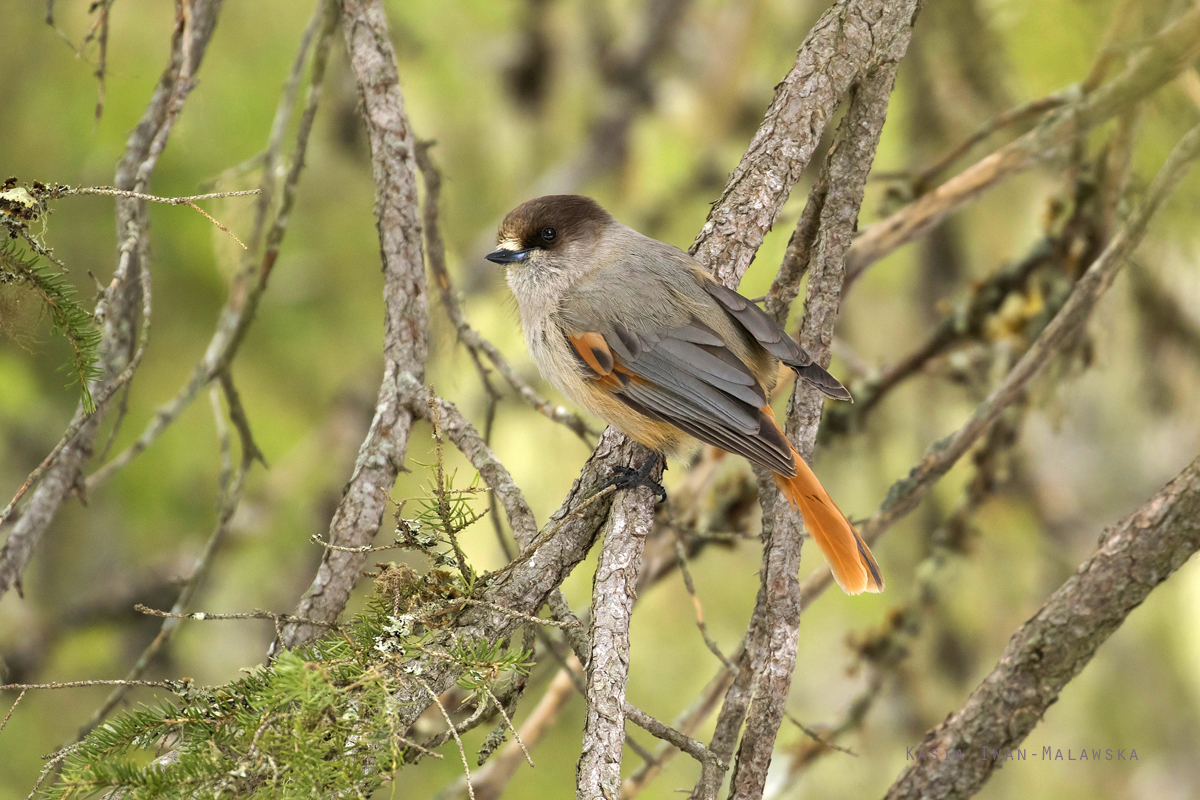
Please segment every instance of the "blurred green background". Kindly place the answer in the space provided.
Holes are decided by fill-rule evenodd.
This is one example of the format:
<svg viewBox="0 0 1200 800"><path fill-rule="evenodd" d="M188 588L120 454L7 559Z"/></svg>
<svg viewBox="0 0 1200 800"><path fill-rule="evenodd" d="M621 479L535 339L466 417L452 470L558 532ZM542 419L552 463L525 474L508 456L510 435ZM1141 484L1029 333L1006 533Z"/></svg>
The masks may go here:
<svg viewBox="0 0 1200 800"><path fill-rule="evenodd" d="M953 557L909 658L892 672L862 729L843 741L860 755L824 756L784 790L784 797L877 797L905 765L906 748L955 708L994 663L1008 638L1091 550L1103 526L1133 510L1200 452L1200 352L1172 338L1154 338L1124 274L1092 322L1092 366L1055 372L1040 383L1012 462L1020 477L978 511L967 557ZM289 232L265 298L232 371L270 469L254 469L234 529L192 608L213 612L292 609L321 556L309 537L324 532L369 421L381 372L382 300L369 154L339 36ZM547 394L526 354L502 273L481 259L505 210L563 180L563 168L589 153L589 128L619 101L596 67L595 43L611 33L617 48L635 47L644 30L644 0L420 0L387 4L408 114L418 136L437 140L434 154L444 173L442 220L450 265L471 321ZM167 608L215 524L218 454L212 410L203 396L149 450L86 499L65 504L25 573L23 599L11 592L0 601L0 678L25 682L122 677L159 627L131 611L134 602ZM648 70L648 103L636 113L625 152L574 189L594 196L626 223L684 248L691 243L824 2L699 0L690 4ZM996 773L981 798L1186 798L1200 795L1200 566L1192 562L1152 595L1049 711L1027 746L1137 748L1137 761L1010 764ZM902 67L875 166L879 172L920 167L1011 105L1050 93L1087 75L1114 6L1110 0L928 0ZM97 123L94 71L44 21L44 3L0 0L0 177L105 186L165 64L173 18L171 3L121 0L112 7L105 107ZM1022 256L1039 236L1046 207L1064 185L1058 165L1003 184L942 228L935 241L907 247L874 267L844 305L838 335L866 366L892 364L921 343L947 302L963 298L972 281ZM200 76L150 185L158 195L188 195L261 151L311 5L277 0L226 3ZM238 258L237 246L189 208L150 208L154 314L150 348L135 379L116 449L130 443L203 354ZM889 579L886 595L852 598L829 592L805 615L789 711L810 726L840 719L867 679L846 642L878 628L907 596L930 534L954 507L973 470L961 465L875 549ZM818 454L817 470L846 513L865 518L933 440L961 425L979 396L933 369L891 394L859 433L832 439ZM77 393L59 367L69 356L30 296L5 289L1 297L0 402L0 488L4 502L57 441L75 408ZM644 594L633 620L631 701L668 720L687 705L719 667L695 629L693 608L676 574ZM590 449L570 432L507 397L500 407L493 444L543 521L557 507ZM105 689L80 689L27 695L0 737L0 799L27 795L47 755L70 737L104 699ZM1200 172L1193 172L1156 221L1137 259L1199 327ZM273 631L266 622L187 623L148 675L220 683L262 660ZM104 197L75 197L57 202L46 235L87 302L116 265L113 203ZM751 542L707 551L692 567L713 638L731 651L745 628L757 588L758 548ZM571 796L583 720L578 697L507 789L512 798ZM1148 101L1134 164L1134 190L1144 187L1198 111L1185 83L1175 81ZM486 401L473 366L434 301L429 382L481 426ZM742 284L748 297L766 292L803 204L811 168ZM428 798L460 771L451 756L404 771L394 796ZM486 519L468 532L464 545L477 565L496 568L503 558ZM668 799L694 782L695 765L679 757L643 796ZM75 45L89 30L88 2L59 0L56 22ZM249 230L253 202L235 197L205 207L237 233ZM896 206L884 183L871 183L860 225ZM804 735L786 722L779 739L779 778ZM577 608L590 596L590 561L564 587ZM409 463L432 461L427 427L418 427L410 445ZM420 468L401 476L392 496L414 496L428 476ZM516 721L526 715L553 672L538 672ZM258 175L224 176L217 189L249 188ZM1147 0L1134 17L1160 15L1170 4ZM826 568L807 548L804 571ZM853 365L838 357L833 372L853 375Z"/></svg>

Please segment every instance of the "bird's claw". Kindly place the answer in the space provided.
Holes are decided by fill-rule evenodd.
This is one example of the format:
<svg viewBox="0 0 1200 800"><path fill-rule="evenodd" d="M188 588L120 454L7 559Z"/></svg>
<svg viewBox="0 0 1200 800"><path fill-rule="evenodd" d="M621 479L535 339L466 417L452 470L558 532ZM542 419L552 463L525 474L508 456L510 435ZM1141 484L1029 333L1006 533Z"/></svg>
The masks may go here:
<svg viewBox="0 0 1200 800"><path fill-rule="evenodd" d="M654 470L660 462L661 457L658 453L650 458L638 469L622 466L613 466L614 477L600 487L599 492L614 486L617 490L632 489L642 486L648 487L652 490L659 502L667 502L667 492L661 484L650 477Z"/></svg>

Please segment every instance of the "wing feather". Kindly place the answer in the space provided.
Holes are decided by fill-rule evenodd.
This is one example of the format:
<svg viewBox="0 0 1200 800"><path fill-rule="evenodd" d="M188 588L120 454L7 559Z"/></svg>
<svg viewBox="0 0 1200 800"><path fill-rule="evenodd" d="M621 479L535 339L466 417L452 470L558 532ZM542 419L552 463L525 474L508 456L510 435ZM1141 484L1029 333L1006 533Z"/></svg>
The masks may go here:
<svg viewBox="0 0 1200 800"><path fill-rule="evenodd" d="M700 440L745 457L755 463L789 477L796 473L791 447L767 414L765 392L748 368L721 344L717 335L698 323L662 331L654 337L637 336L623 329L607 335L597 332L566 332L566 338L585 377L595 382L631 409L657 421L669 423Z"/></svg>
<svg viewBox="0 0 1200 800"><path fill-rule="evenodd" d="M852 401L852 397L842 384L826 370L814 362L810 355L768 315L748 299L707 277L701 277L701 282L704 288L725 310L732 319L737 323L771 354L796 371L799 376L810 383L831 398Z"/></svg>

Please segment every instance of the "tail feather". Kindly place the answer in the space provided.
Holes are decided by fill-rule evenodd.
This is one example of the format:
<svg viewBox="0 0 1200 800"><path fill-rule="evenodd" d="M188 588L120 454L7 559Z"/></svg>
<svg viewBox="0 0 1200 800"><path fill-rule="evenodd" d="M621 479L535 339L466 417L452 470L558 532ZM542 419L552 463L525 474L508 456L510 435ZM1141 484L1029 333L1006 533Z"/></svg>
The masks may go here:
<svg viewBox="0 0 1200 800"><path fill-rule="evenodd" d="M809 531L830 565L836 581L846 594L858 594L864 591L875 593L884 591L884 581L878 565L865 542L834 503L801 456L793 451L797 474L792 479L776 473L775 480L782 493L802 512Z"/></svg>

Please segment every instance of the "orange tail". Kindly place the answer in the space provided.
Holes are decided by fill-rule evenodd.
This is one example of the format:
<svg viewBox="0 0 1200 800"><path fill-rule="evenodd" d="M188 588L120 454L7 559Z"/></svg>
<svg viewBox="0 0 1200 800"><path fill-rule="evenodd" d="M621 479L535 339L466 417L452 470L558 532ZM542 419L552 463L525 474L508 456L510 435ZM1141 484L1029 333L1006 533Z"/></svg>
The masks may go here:
<svg viewBox="0 0 1200 800"><path fill-rule="evenodd" d="M884 591L884 581L878 565L865 542L834 503L801 456L793 450L797 474L793 479L776 473L775 480L782 493L802 512L808 529L830 565L835 579L844 592L854 595L865 591L875 593Z"/></svg>

